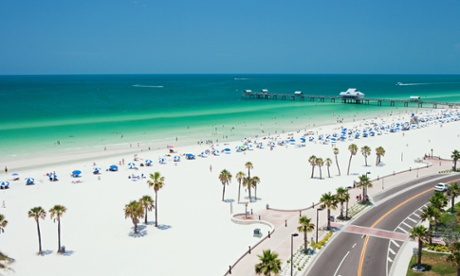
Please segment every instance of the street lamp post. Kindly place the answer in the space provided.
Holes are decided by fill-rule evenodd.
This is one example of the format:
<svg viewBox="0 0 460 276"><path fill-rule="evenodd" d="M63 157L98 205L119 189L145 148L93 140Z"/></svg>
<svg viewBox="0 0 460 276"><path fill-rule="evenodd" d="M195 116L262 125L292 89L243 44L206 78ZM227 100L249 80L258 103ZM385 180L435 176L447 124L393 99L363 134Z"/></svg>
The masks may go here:
<svg viewBox="0 0 460 276"><path fill-rule="evenodd" d="M317 211L317 216L316 231L316 245L318 242L318 236L319 220L319 211L320 211L324 210L322 208L318 208Z"/></svg>
<svg viewBox="0 0 460 276"><path fill-rule="evenodd" d="M290 260L291 264L291 273L290 275L292 276L293 274L293 237L296 237L300 234L296 233L292 233L294 234L291 234L291 256Z"/></svg>
<svg viewBox="0 0 460 276"><path fill-rule="evenodd" d="M248 202L245 202L245 214L246 220L248 217L248 211L247 213Z"/></svg>

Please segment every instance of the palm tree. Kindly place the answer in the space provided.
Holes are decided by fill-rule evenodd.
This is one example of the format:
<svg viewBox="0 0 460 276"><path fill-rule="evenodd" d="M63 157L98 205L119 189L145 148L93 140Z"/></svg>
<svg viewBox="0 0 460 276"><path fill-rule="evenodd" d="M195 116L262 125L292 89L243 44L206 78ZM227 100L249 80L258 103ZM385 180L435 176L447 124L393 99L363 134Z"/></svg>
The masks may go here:
<svg viewBox="0 0 460 276"><path fill-rule="evenodd" d="M126 205L124 210L125 214L125 218L131 218L132 221L134 225L134 234L138 234L137 227L139 221L144 215L144 209L141 203L137 201L136 202L135 200Z"/></svg>
<svg viewBox="0 0 460 276"><path fill-rule="evenodd" d="M437 223L441 216L441 213L438 208L437 208L433 205L428 205L427 207L423 208L421 213L420 216L421 222L428 221L428 231L430 235L429 239L429 243L432 244L432 236L431 238L432 230L432 226L437 224Z"/></svg>
<svg viewBox="0 0 460 276"><path fill-rule="evenodd" d="M0 232L3 233L4 233L4 230L8 223L8 222L9 221L5 220L5 216L2 214L0 214Z"/></svg>
<svg viewBox="0 0 460 276"><path fill-rule="evenodd" d="M356 183L358 188L362 188L363 190L362 195L363 193L363 200L364 200L367 194L367 190L368 188L372 188L373 186L372 182L370 180L367 175L364 174L359 177L359 181Z"/></svg>
<svg viewBox="0 0 460 276"><path fill-rule="evenodd" d="M260 178L257 176L255 176L251 178L251 184L254 188L255 201L256 200L257 202L257 187L260 182Z"/></svg>
<svg viewBox="0 0 460 276"><path fill-rule="evenodd" d="M242 182L245 177L245 173L240 171L240 172L237 173L235 177L237 180L239 184L238 189L238 204L240 201L240 193Z"/></svg>
<svg viewBox="0 0 460 276"><path fill-rule="evenodd" d="M330 215L331 209L335 210L337 207L337 200L336 196L332 195L331 192L330 192L323 194L320 200L321 204L322 202L321 208L327 208L327 215L328 221L327 230L330 230L331 217Z"/></svg>
<svg viewBox="0 0 460 276"><path fill-rule="evenodd" d="M457 276L460 276L460 242L458 241L456 242L455 242L450 246L451 252L451 254L447 256L447 261L449 261L453 267L456 267L457 271Z"/></svg>
<svg viewBox="0 0 460 276"><path fill-rule="evenodd" d="M339 204L340 202L340 218L344 219L343 214L343 206L345 202L347 202L346 194L348 194L348 200L349 198L348 190L342 187L340 187L336 189L336 198L338 202Z"/></svg>
<svg viewBox="0 0 460 276"><path fill-rule="evenodd" d="M297 229L299 232L303 232L304 236L304 248L305 254L307 251L307 246L308 242L307 235L308 232L312 232L315 228L315 224L311 223L311 218L305 217L307 216L303 216L299 218L299 225Z"/></svg>
<svg viewBox="0 0 460 276"><path fill-rule="evenodd" d="M371 153L371 148L368 146L366 145L361 148L361 152L365 159L365 164L366 168L368 166L367 162L367 158Z"/></svg>
<svg viewBox="0 0 460 276"><path fill-rule="evenodd" d="M332 163L332 160L330 158L326 158L325 161L325 165L327 166L328 178L330 178L330 167Z"/></svg>
<svg viewBox="0 0 460 276"><path fill-rule="evenodd" d="M269 250L263 250L263 255L258 255L259 259L261 262L255 265L255 270L256 274L260 275L261 274L268 276L272 275L277 275L281 270L281 261L278 257L278 254Z"/></svg>
<svg viewBox="0 0 460 276"><path fill-rule="evenodd" d="M320 174L320 179L322 179L322 169L321 169L324 164L324 162L322 158L317 158L316 160L316 164L319 168Z"/></svg>
<svg viewBox="0 0 460 276"><path fill-rule="evenodd" d="M451 158L452 158L454 163L453 170L456 171L456 168L457 162L460 158L460 152L458 150L454 150L452 153Z"/></svg>
<svg viewBox="0 0 460 276"><path fill-rule="evenodd" d="M338 169L339 177L341 174L339 165L338 160L339 149L336 147L334 147L333 150L333 152L335 156L335 161Z"/></svg>
<svg viewBox="0 0 460 276"><path fill-rule="evenodd" d="M223 170L222 170L218 177L221 182L223 186L222 201L224 201L225 193L225 186L230 184L229 183L231 182L232 176L230 172L225 169Z"/></svg>
<svg viewBox="0 0 460 276"><path fill-rule="evenodd" d="M436 192L430 197L429 202L437 208L442 212L447 205L448 200L447 196L443 193L439 192Z"/></svg>
<svg viewBox="0 0 460 276"><path fill-rule="evenodd" d="M381 157L385 155L385 151L383 147L380 146L375 149L376 155L376 165L379 165L381 162Z"/></svg>
<svg viewBox="0 0 460 276"><path fill-rule="evenodd" d="M420 225L413 228L410 233L410 237L414 239L418 239L418 255L417 270L421 270L421 263L422 251L423 243L426 242L426 241L428 237L428 232L426 228L422 225Z"/></svg>
<svg viewBox="0 0 460 276"><path fill-rule="evenodd" d="M152 211L154 207L154 200L148 195L144 195L139 201L142 206L143 206L145 215L144 219L144 223L146 224L148 223L147 216L148 211Z"/></svg>
<svg viewBox="0 0 460 276"><path fill-rule="evenodd" d="M34 218L35 222L36 220L38 234L39 244L39 250L38 254L41 255L42 255L41 235L40 230L39 219L40 219L44 220L46 216L46 211L41 207L35 207L28 211L28 217L30 218Z"/></svg>
<svg viewBox="0 0 460 276"><path fill-rule="evenodd" d="M452 184L448 187L447 194L450 198L451 196L451 211L452 215L454 213L455 199L460 193L460 187L457 182L456 182Z"/></svg>
<svg viewBox="0 0 460 276"><path fill-rule="evenodd" d="M158 227L158 200L157 198L158 192L161 188L162 189L165 184L165 178L162 176L161 175L159 171L149 175L150 179L147 182L148 185L154 189L155 193L155 201L154 199L155 205L155 226Z"/></svg>
<svg viewBox="0 0 460 276"><path fill-rule="evenodd" d="M312 155L308 160L308 161L312 167L311 179L312 178L314 177L314 169L317 163L316 164L317 157L314 155Z"/></svg>
<svg viewBox="0 0 460 276"><path fill-rule="evenodd" d="M356 144L352 144L350 145L349 145L348 149L350 152L349 164L348 165L347 175L349 175L350 168L351 162L353 156L357 154L358 148Z"/></svg>
<svg viewBox="0 0 460 276"><path fill-rule="evenodd" d="M49 210L50 216L50 217L52 220L55 216L58 223L58 253L62 253L61 244L61 227L60 220L63 215L67 210L65 206L59 205L55 205L54 207Z"/></svg>
<svg viewBox="0 0 460 276"><path fill-rule="evenodd" d="M245 167L248 169L248 173L247 180L249 185L248 186L248 191L249 199L250 203L252 201L251 196L251 188L250 181L251 183L250 178L250 170L253 169L253 164L249 161L245 163Z"/></svg>

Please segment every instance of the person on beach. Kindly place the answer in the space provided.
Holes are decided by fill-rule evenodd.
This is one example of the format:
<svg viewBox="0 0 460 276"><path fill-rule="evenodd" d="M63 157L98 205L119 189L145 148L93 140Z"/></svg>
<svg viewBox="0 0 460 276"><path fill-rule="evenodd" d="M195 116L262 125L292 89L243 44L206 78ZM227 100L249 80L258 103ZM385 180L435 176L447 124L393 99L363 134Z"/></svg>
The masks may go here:
<svg viewBox="0 0 460 276"><path fill-rule="evenodd" d="M8 169L6 165L4 171L5 169L5 173L8 173Z"/></svg>
<svg viewBox="0 0 460 276"><path fill-rule="evenodd" d="M210 172L212 172L212 165L209 166Z"/></svg>

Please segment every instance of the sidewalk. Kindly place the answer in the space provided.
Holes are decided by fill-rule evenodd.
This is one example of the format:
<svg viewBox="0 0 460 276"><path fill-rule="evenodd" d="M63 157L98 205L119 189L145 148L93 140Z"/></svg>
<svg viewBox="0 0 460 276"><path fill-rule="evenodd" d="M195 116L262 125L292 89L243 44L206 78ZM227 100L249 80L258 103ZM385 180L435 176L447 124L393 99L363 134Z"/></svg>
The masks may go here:
<svg viewBox="0 0 460 276"><path fill-rule="evenodd" d="M255 265L260 262L258 257L263 251L268 249L279 254L279 258L282 262L282 267L286 266L286 261L290 259L291 249L291 234L297 233L298 221L300 216L300 211L280 211L265 209L254 213L253 218L267 221L273 224L275 228L273 234L256 247L251 249L251 253L244 256L231 270L231 275L245 276L256 275L255 270ZM378 179L371 179L374 187L367 190L371 200L376 195L380 193L385 189L391 188L415 179L430 175L436 174L440 171L450 169L452 164L452 161L440 161L436 159L427 161L433 164L427 168L416 169L402 173L395 173L394 175ZM318 242L322 239L327 232L322 230L323 226L327 226L327 210L317 211L317 204L313 210L310 205L309 209L302 211L301 214L306 216L312 219L312 223L316 225L317 213L319 221ZM404 267L406 270L412 253L412 246L406 242L405 247L400 253L395 264L398 268L393 271L400 271L398 267ZM349 207L353 206L357 202L356 198L363 190L355 188L349 190L350 196ZM303 243L303 234L299 232L299 236L293 238L293 248L294 252L298 250ZM340 206L335 210L331 210L331 215L337 217L340 213ZM316 230L308 234L308 240L315 238ZM344 225L348 223L349 222L336 222L335 224Z"/></svg>

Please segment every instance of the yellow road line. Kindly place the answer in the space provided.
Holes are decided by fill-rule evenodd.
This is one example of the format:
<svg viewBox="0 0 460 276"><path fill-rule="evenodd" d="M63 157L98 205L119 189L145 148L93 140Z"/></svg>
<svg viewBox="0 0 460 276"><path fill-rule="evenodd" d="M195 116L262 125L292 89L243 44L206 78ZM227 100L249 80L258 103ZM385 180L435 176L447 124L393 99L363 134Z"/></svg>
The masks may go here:
<svg viewBox="0 0 460 276"><path fill-rule="evenodd" d="M433 188L430 188L402 202L390 210L374 222L369 228L373 228L386 217L400 207L410 201L424 194L433 190ZM362 276L362 272L365 254L365 253L369 239L369 235L366 235L360 257L358 269L357 276Z"/></svg>

